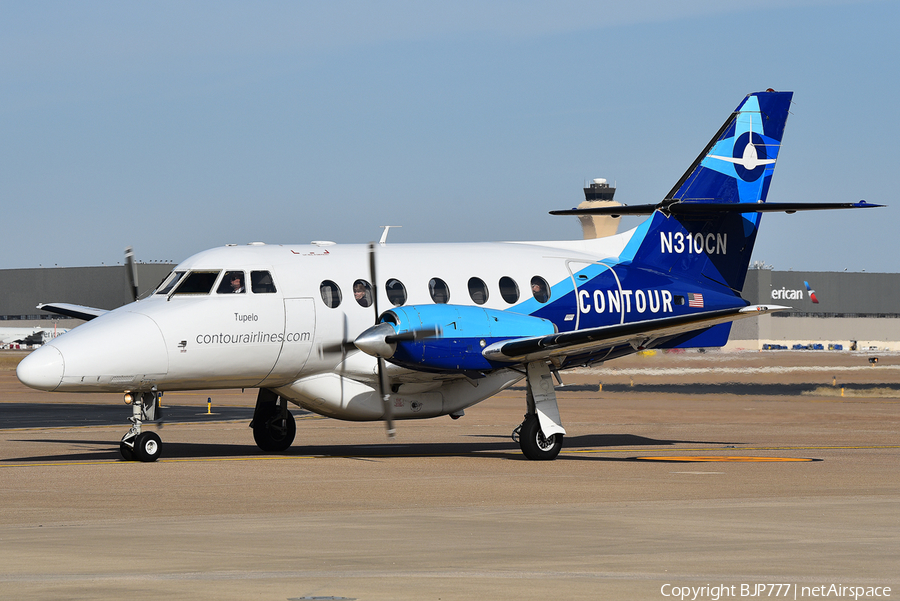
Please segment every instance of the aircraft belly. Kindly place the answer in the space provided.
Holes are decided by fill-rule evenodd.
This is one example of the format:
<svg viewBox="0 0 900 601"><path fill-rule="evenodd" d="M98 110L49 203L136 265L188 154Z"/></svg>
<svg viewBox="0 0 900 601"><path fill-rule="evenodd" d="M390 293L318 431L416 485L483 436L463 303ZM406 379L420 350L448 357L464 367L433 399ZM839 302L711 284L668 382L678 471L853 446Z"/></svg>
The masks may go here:
<svg viewBox="0 0 900 601"><path fill-rule="evenodd" d="M362 382L333 373L326 373L302 378L289 385L273 389L276 393L298 404L304 408L324 416L351 421L375 421L383 418L382 399L376 389ZM474 382L461 378L442 382L437 389L432 388L418 392L390 394L394 419L418 419L435 417L457 412L475 404L514 384L524 377L520 372L511 370L500 370Z"/></svg>

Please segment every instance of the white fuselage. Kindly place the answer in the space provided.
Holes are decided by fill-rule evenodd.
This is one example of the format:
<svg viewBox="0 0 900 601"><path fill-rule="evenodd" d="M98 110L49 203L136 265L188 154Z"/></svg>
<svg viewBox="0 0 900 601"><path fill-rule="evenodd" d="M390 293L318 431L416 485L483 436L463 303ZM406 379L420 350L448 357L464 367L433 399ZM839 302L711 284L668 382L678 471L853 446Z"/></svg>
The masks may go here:
<svg viewBox="0 0 900 601"><path fill-rule="evenodd" d="M294 402L318 413L346 419L380 419L383 411L375 390L376 359L346 345L376 321L375 306L355 300L354 284L371 281L368 248L364 245L254 245L221 247L202 252L181 263L174 272L209 272L211 285L199 293L164 293L165 285L153 295L104 314L52 342L23 361L18 377L31 387L61 391L132 391L228 388L270 388ZM404 305L434 304L429 282L442 279L451 305L469 305L527 314L543 306L532 294L532 279L536 276L550 284L551 303L575 287L573 273L587 264L617 256L628 240L630 232L602 240L549 243L511 243L376 245L377 308L382 312L392 307L385 282L401 283L406 295ZM502 369L477 380L414 371L389 364L396 418L427 417L452 413L488 397L522 378L522 372ZM246 279L243 292L231 293L224 281L237 271ZM249 279L268 275L269 286L256 289ZM573 300L566 319L578 319L579 312ZM473 277L485 285L472 292ZM518 295L511 297L509 281L514 282Z"/></svg>

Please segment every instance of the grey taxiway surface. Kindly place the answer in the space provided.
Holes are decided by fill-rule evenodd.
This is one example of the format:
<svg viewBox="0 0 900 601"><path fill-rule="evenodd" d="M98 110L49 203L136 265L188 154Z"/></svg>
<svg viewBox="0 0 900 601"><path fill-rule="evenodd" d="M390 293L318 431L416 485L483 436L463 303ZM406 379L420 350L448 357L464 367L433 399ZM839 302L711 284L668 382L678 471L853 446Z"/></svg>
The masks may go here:
<svg viewBox="0 0 900 601"><path fill-rule="evenodd" d="M298 412L297 440L287 453L272 456L257 451L247 424L255 398L250 390L166 394L164 401L163 458L153 465L120 461L117 447L130 413L118 395L49 395L21 387L8 363L0 378L0 597L23 599L547 599L673 599L694 586L687 598L813 598L814 587L851 586L900 597L900 357L885 356L872 368L863 354L823 353L727 353L642 356L609 363L609 368L568 375L559 402L568 437L556 462L527 462L508 436L524 412L524 391L511 389L469 410L461 420L440 419L398 423L398 439L388 443L382 425L338 422ZM790 585L752 596L758 584Z"/></svg>

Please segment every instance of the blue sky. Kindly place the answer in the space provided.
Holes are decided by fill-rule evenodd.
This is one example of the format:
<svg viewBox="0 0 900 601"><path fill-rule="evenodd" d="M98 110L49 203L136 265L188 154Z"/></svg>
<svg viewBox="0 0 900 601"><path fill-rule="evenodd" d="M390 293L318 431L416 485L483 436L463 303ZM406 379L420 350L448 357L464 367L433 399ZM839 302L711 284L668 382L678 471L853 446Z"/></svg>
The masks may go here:
<svg viewBox="0 0 900 601"><path fill-rule="evenodd" d="M865 211L765 215L753 258L786 270L898 271L894 192L900 113L897 109L900 2L786 0L731 3L706 1L639 0L627 3L579 2L163 2L0 2L0 196L4 212L0 268L97 265L121 262L124 246L133 245L140 259L179 261L200 250L232 242L304 243L314 239L361 244L380 237L380 225L403 225L389 236L392 242L520 240L580 238L575 217L551 217L546 211L578 204L585 181L601 176L617 184L617 200L630 204L659 202L746 93L771 88L796 92L769 201L868 201L892 206Z"/></svg>

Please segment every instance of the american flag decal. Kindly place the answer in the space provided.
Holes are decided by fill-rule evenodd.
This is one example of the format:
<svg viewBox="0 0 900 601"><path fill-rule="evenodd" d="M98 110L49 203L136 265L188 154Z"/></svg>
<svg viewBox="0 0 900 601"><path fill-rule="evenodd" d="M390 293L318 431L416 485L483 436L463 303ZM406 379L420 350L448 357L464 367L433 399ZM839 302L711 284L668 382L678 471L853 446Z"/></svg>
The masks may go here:
<svg viewBox="0 0 900 601"><path fill-rule="evenodd" d="M699 293L688 293L688 306L691 307L703 308L704 304L703 295Z"/></svg>

